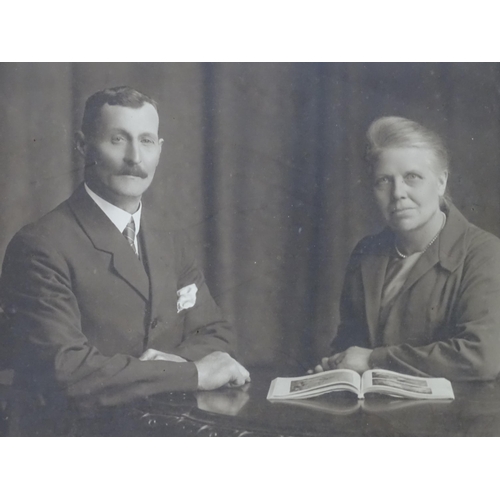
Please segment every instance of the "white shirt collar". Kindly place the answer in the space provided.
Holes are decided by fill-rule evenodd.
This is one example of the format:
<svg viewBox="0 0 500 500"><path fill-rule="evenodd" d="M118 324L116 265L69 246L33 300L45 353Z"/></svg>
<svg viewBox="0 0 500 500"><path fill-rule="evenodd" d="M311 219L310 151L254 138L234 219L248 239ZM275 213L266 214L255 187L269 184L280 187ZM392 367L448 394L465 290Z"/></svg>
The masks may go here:
<svg viewBox="0 0 500 500"><path fill-rule="evenodd" d="M135 244L137 250L137 234L139 234L142 209L142 202L140 202L138 210L132 215L128 212L110 203L95 193L88 187L87 183L83 183L88 194L101 209L122 234L131 217L134 219L136 231L136 237Z"/></svg>

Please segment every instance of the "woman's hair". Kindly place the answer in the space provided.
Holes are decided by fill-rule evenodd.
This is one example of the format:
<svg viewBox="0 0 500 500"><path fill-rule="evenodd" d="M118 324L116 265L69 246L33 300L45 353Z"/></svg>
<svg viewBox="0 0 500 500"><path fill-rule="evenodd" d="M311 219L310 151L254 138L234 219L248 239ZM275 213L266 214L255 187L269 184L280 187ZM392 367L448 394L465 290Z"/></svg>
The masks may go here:
<svg viewBox="0 0 500 500"><path fill-rule="evenodd" d="M367 133L367 138L368 142L367 147L366 158L371 168L375 166L382 151L389 148L401 148L408 147L425 149L433 152L436 160L434 166L440 172L444 172L449 170L449 163L447 150L441 138L435 133L416 122L400 117L389 116L391 117L382 117L374 121L370 126Z"/></svg>

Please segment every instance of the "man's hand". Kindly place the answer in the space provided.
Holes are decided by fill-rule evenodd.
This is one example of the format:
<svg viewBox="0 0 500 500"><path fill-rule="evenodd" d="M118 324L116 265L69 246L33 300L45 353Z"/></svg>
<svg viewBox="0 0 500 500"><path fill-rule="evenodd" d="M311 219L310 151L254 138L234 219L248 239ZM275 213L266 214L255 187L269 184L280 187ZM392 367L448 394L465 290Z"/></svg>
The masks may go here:
<svg viewBox="0 0 500 500"><path fill-rule="evenodd" d="M176 362L187 362L184 358L173 354L167 353L153 349L147 349L140 357L139 359L144 361L147 360L160 360Z"/></svg>
<svg viewBox="0 0 500 500"><path fill-rule="evenodd" d="M212 390L227 385L234 387L241 386L250 381L250 374L242 365L232 358L229 354L221 352L214 352L195 362L198 373L198 390Z"/></svg>
<svg viewBox="0 0 500 500"><path fill-rule="evenodd" d="M351 369L361 374L370 369L369 362L369 358L373 350L355 346L349 348L345 351L335 354L334 356L322 358L321 363L314 368L314 370L309 370L308 373L317 373L334 369Z"/></svg>

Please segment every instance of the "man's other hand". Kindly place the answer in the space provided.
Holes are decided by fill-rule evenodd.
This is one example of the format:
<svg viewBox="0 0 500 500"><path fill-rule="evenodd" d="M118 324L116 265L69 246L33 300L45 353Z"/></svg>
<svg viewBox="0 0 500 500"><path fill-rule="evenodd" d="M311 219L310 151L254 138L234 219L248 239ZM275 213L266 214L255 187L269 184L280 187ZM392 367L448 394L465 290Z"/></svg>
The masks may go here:
<svg viewBox="0 0 500 500"><path fill-rule="evenodd" d="M318 373L329 370L338 369L351 369L361 374L370 369L369 360L372 350L355 346L349 348L345 351L336 354L330 357L326 357L322 358L321 363L316 366L313 370L309 370L308 373Z"/></svg>
<svg viewBox="0 0 500 500"><path fill-rule="evenodd" d="M184 358L173 354L167 353L153 349L148 349L138 358L143 361L152 360L160 360L176 362L187 362Z"/></svg>
<svg viewBox="0 0 500 500"><path fill-rule="evenodd" d="M229 354L221 352L214 352L195 362L198 373L198 390L212 390L227 385L233 387L241 386L250 381L250 374L242 365L232 358Z"/></svg>

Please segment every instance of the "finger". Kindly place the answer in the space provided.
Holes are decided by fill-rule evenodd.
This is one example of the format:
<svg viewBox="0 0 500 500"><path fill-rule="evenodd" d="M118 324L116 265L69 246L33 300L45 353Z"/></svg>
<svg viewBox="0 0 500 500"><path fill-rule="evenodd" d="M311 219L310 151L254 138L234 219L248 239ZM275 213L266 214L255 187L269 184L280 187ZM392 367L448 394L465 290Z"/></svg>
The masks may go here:
<svg viewBox="0 0 500 500"><path fill-rule="evenodd" d="M232 379L228 382L228 385L232 387L239 387L244 385L245 383L245 377L238 373L239 374L235 374Z"/></svg>
<svg viewBox="0 0 500 500"><path fill-rule="evenodd" d="M241 385L245 385L245 384L250 382L251 380L249 371L239 363L237 362L236 362L238 366L238 371L239 375L238 378L238 382L241 382L240 386Z"/></svg>
<svg viewBox="0 0 500 500"><path fill-rule="evenodd" d="M337 364L337 368L342 369L349 369L351 368L349 360L350 358L351 360L350 356L349 356L344 353L344 355L339 359Z"/></svg>
<svg viewBox="0 0 500 500"><path fill-rule="evenodd" d="M312 374L314 373L313 370L313 369L308 369L310 370L307 370L306 374L309 374L307 375Z"/></svg>
<svg viewBox="0 0 500 500"><path fill-rule="evenodd" d="M346 367L345 363L344 362L344 358L342 358L338 363L336 367L338 369L345 369Z"/></svg>
<svg viewBox="0 0 500 500"><path fill-rule="evenodd" d="M234 362L239 372L245 381L244 383L249 382L250 382L250 374L248 370L242 365L237 361L235 359Z"/></svg>
<svg viewBox="0 0 500 500"><path fill-rule="evenodd" d="M245 383L247 383L251 381L251 379L250 374L248 370L244 369L244 374L243 372Z"/></svg>
<svg viewBox="0 0 500 500"><path fill-rule="evenodd" d="M251 378L249 373L247 371L247 374L239 374L237 378L238 378L239 381L241 381L241 385L251 382Z"/></svg>
<svg viewBox="0 0 500 500"><path fill-rule="evenodd" d="M331 369L330 368L329 363L329 358L327 357L325 357L321 359L321 365L323 369L322 371Z"/></svg>
<svg viewBox="0 0 500 500"><path fill-rule="evenodd" d="M330 369L334 369L338 368L339 364L345 355L344 353L338 353L328 359L329 370Z"/></svg>
<svg viewBox="0 0 500 500"><path fill-rule="evenodd" d="M320 373L324 371L323 367L321 366L323 365L318 365L314 368L314 372L316 373Z"/></svg>
<svg viewBox="0 0 500 500"><path fill-rule="evenodd" d="M245 384L250 382L251 381L250 377L250 373L244 368L242 366L243 371L240 371L240 375L238 378L239 381L241 381L241 385L245 385Z"/></svg>

